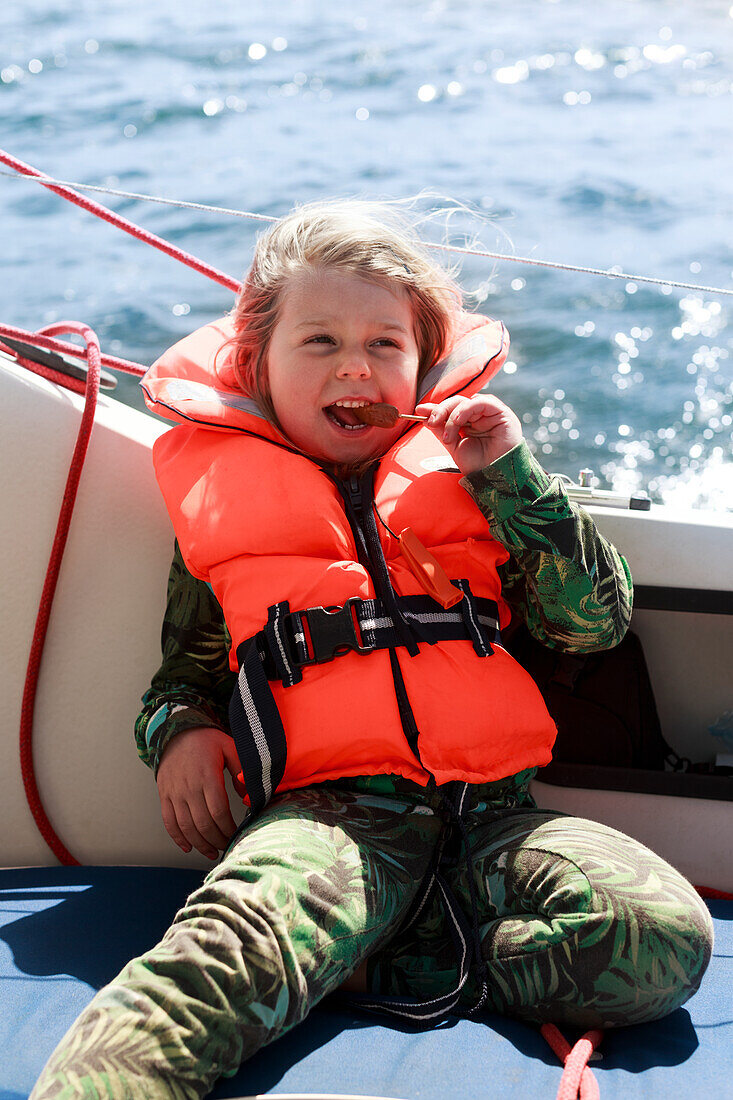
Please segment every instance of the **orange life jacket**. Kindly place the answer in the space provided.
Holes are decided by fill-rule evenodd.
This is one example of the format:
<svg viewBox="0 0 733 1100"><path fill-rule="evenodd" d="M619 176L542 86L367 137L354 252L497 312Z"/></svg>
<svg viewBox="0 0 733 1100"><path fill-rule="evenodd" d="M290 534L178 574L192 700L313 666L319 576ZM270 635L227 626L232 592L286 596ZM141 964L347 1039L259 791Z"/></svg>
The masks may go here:
<svg viewBox="0 0 733 1100"><path fill-rule="evenodd" d="M231 666L240 671L233 730L241 756L248 753L265 776L252 777L242 759L248 791L260 806L275 791L353 775L397 773L424 786L432 775L439 784L454 780L476 783L498 779L549 761L556 729L529 674L501 647L499 629L510 620L496 567L509 558L465 489L448 453L429 430L417 425L405 431L368 476L342 485L322 466L293 449L235 384L231 367L231 321L209 324L175 345L155 363L141 383L150 409L179 423L153 447L156 472L187 568L210 585L222 607L232 639ZM503 324L463 314L452 349L424 380L419 399L439 401L454 393L473 394L483 387L505 360L509 342ZM400 551L398 535L408 527L466 595L447 611L425 593L425 586ZM317 608L346 609L331 615Z"/></svg>

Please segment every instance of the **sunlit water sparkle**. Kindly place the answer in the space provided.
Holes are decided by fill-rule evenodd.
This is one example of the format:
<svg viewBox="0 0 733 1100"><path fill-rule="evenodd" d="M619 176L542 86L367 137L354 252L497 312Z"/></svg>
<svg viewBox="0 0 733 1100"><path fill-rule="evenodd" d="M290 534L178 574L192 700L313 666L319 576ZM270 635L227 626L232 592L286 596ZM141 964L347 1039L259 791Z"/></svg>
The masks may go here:
<svg viewBox="0 0 733 1100"><path fill-rule="evenodd" d="M403 197L427 187L475 207L487 221L455 217L454 240L477 239L488 249L733 288L731 121L733 117L733 8L716 0L610 0L596 10L579 0L520 0L509 6L478 0L373 0L343 5L304 0L199 3L75 0L27 0L0 12L0 102L3 146L53 176L280 215L298 201L344 194ZM655 499L720 508L733 508L730 298L491 261L465 260L462 283L479 294L482 309L505 320L513 337L509 365L493 386L521 415L529 441L546 467L570 474L591 466L605 485L632 490L647 486ZM2 320L31 329L66 316L90 322L110 352L149 362L169 343L232 306L227 292L30 184L0 178L5 264ZM113 198L113 208L235 275L245 271L257 224ZM134 382L122 380L121 396L141 408Z"/></svg>

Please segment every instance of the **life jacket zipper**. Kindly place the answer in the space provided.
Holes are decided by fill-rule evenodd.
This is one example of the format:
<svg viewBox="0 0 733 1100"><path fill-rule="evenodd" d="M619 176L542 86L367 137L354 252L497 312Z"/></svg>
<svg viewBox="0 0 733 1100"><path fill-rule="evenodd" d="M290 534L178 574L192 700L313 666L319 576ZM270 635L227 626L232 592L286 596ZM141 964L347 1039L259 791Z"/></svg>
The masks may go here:
<svg viewBox="0 0 733 1100"><path fill-rule="evenodd" d="M393 618L395 630L401 644L407 649L411 656L418 656L419 650L416 639L409 625L402 615L396 600L377 527L373 507L373 481L376 467L372 467L359 479L354 476L349 478L348 484L344 483L353 515L353 521L357 524L368 562L368 567L376 592Z"/></svg>
<svg viewBox="0 0 733 1100"><path fill-rule="evenodd" d="M345 503L347 518L352 529L360 562L368 571L376 592L391 615L397 635L401 643L413 657L419 654L419 648L409 625L401 614L390 579L380 540L372 505L374 496L373 483L376 465L359 478L352 476L346 481L334 479ZM410 702L395 647L388 649L393 681L403 732L413 753L421 764L418 745L419 731Z"/></svg>

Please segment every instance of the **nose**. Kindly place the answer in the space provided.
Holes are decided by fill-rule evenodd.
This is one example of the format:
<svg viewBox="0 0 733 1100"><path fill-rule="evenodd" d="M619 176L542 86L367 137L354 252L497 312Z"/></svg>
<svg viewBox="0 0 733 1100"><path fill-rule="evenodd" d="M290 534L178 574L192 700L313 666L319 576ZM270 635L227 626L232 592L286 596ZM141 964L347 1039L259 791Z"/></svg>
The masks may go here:
<svg viewBox="0 0 733 1100"><path fill-rule="evenodd" d="M353 378L366 379L371 376L371 371L366 357L364 353L355 349L349 350L345 349L337 364L336 373L337 377L344 379Z"/></svg>

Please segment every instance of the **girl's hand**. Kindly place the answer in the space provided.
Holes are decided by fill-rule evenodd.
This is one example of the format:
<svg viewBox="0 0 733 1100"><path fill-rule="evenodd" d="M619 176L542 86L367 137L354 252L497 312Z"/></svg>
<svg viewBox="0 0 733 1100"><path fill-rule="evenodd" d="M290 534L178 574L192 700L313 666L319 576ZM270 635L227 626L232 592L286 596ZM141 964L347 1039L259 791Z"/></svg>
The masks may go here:
<svg viewBox="0 0 733 1100"><path fill-rule="evenodd" d="M491 394L478 394L471 398L459 396L449 398L439 404L425 403L418 405L415 411L418 415L429 415L426 424L447 449L463 474L475 473L506 453L522 441L523 435L520 421L510 408Z"/></svg>
<svg viewBox="0 0 733 1100"><path fill-rule="evenodd" d="M224 783L224 768L232 775L235 789L243 796L245 787L236 777L242 770L232 738L221 730L205 727L195 727L176 734L164 749L157 775L157 782L164 825L172 839L186 854L194 847L209 859L217 859L219 850L224 850L236 829Z"/></svg>

